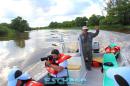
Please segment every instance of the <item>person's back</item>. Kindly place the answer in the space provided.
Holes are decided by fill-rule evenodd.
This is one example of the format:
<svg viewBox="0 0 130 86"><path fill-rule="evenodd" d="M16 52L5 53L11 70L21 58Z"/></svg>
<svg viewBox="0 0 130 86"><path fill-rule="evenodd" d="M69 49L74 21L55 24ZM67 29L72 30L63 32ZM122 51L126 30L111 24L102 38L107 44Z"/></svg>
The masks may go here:
<svg viewBox="0 0 130 86"><path fill-rule="evenodd" d="M18 67L13 67L10 71L8 75L8 86L45 86L43 84L32 79L28 73L27 72L23 73L22 72Z"/></svg>

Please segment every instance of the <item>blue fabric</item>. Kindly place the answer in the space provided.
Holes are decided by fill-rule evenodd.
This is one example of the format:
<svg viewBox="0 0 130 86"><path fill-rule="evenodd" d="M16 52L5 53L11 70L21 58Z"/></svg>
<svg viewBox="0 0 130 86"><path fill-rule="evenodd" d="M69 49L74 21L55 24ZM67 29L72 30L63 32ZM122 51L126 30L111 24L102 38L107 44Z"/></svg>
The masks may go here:
<svg viewBox="0 0 130 86"><path fill-rule="evenodd" d="M13 67L10 71L8 75L8 86L16 86L18 78L20 80L26 80L31 78L29 74L27 72L23 74L17 78L15 80L15 73L17 70L21 70L17 67Z"/></svg>

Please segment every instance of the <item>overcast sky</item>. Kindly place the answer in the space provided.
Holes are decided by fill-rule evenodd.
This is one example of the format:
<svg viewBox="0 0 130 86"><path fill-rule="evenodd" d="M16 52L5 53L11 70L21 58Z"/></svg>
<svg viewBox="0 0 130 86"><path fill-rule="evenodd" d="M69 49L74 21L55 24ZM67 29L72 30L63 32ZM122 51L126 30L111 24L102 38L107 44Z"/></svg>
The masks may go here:
<svg viewBox="0 0 130 86"><path fill-rule="evenodd" d="M20 16L28 21L31 27L35 27L46 26L52 21L62 22L63 21L67 21L77 18L75 17L80 17L84 16L89 17L93 14L102 15L102 13L101 11L105 5L104 0L0 0L0 23L5 22L10 23L11 21L11 19L16 18L18 16Z"/></svg>

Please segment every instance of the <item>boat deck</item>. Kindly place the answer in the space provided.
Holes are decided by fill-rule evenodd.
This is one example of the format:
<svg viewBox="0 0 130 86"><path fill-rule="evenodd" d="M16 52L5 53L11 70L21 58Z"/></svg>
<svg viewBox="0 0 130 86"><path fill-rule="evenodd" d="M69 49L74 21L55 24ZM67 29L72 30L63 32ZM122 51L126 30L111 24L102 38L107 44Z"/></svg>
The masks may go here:
<svg viewBox="0 0 130 86"><path fill-rule="evenodd" d="M92 70L90 71L86 70L84 63L84 62L81 56L77 54L68 54L72 56L73 57L69 60L68 61L69 65L73 65L71 64L78 66L76 65L80 65L81 66L79 70L73 70L73 68L69 70L69 78L76 79L74 80L79 79L73 83L70 83L69 86L91 86L89 85L94 86L102 86L103 80L103 74L101 72L101 68L92 68ZM93 55L98 57L100 55L98 54ZM83 80L85 81L82 81Z"/></svg>
<svg viewBox="0 0 130 86"><path fill-rule="evenodd" d="M86 80L86 82L82 83L80 83L76 82L75 84L71 84L68 86L102 86L103 80L103 75L100 70L100 68L92 68L92 70L91 71L87 71ZM76 78L78 76L79 72L80 71L70 71L70 75L72 75L70 77Z"/></svg>

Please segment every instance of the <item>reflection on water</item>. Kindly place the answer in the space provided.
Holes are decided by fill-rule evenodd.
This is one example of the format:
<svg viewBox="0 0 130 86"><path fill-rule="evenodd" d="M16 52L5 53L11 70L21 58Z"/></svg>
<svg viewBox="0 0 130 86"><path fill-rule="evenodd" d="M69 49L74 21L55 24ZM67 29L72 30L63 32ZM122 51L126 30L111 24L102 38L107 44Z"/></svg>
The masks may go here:
<svg viewBox="0 0 130 86"><path fill-rule="evenodd" d="M23 48L25 47L25 40L28 40L29 38L29 33L27 32L23 32L25 33L16 33L15 37L9 37L5 35L1 37L0 36L0 41L5 41L14 40L14 41L18 47Z"/></svg>
<svg viewBox="0 0 130 86"><path fill-rule="evenodd" d="M23 39L18 40L20 39L16 40L14 40L14 41L18 47L19 46L20 48L24 48L25 46L25 40Z"/></svg>
<svg viewBox="0 0 130 86"><path fill-rule="evenodd" d="M25 47L25 40L28 40L29 38L29 33L27 32L23 32L25 33L19 33L16 37L14 41L18 47L23 48Z"/></svg>

